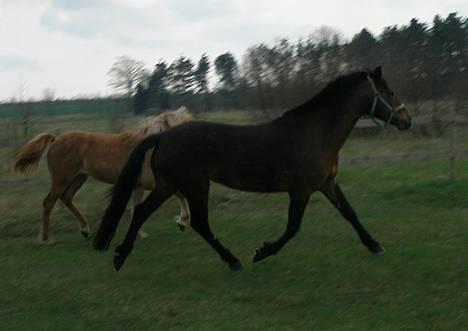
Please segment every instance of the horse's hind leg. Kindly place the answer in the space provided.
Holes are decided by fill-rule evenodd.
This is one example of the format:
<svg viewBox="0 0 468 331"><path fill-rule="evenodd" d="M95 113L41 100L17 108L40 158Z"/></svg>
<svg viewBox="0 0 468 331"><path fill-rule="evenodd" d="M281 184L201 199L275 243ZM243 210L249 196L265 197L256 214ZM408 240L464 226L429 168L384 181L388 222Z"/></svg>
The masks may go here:
<svg viewBox="0 0 468 331"><path fill-rule="evenodd" d="M114 265L117 271L122 267L127 257L131 252L133 248L133 245L140 229L143 224L151 214L176 191L162 184L160 180L155 189L149 194L145 200L134 209L133 217L128 231L122 244L115 249Z"/></svg>
<svg viewBox="0 0 468 331"><path fill-rule="evenodd" d="M191 215L190 225L196 231L209 243L211 247L217 251L222 260L228 263L230 269L234 271L242 268L241 261L236 257L216 239L211 230L208 221L208 188L206 191L188 195L186 195Z"/></svg>
<svg viewBox="0 0 468 331"><path fill-rule="evenodd" d="M132 204L130 222L133 218L133 216L135 208L141 203L144 193L144 189L140 187L138 187L134 189L132 196ZM148 237L148 234L144 231L140 229L138 233L141 239L142 238L143 239Z"/></svg>
<svg viewBox="0 0 468 331"><path fill-rule="evenodd" d="M334 179L329 179L320 190L328 199L340 212L345 219L350 222L353 227L359 236L360 240L372 253L379 255L384 255L385 249L375 240L372 237L362 225L359 220L355 212L345 197L339 186Z"/></svg>
<svg viewBox="0 0 468 331"><path fill-rule="evenodd" d="M268 256L277 254L282 247L291 239L295 236L299 229L301 224L303 215L306 207L309 200L310 194L309 192L305 193L290 192L290 202L288 212L288 221L286 230L280 238L273 242L265 242L261 248L257 249L254 257L253 262L257 262L262 260L268 257Z"/></svg>
<svg viewBox="0 0 468 331"><path fill-rule="evenodd" d="M46 197L43 201L43 206L42 225L39 236L39 242L47 244L52 244L56 242L50 237L49 233L50 215L55 204L58 199L59 199L65 188L64 186L57 185L53 183L51 189Z"/></svg>
<svg viewBox="0 0 468 331"><path fill-rule="evenodd" d="M77 219L79 221L81 234L86 238L88 238L90 233L89 224L85 218L73 203L73 199L78 190L79 190L86 181L89 175L83 174L78 174L73 180L62 195L61 198L62 201L65 205Z"/></svg>

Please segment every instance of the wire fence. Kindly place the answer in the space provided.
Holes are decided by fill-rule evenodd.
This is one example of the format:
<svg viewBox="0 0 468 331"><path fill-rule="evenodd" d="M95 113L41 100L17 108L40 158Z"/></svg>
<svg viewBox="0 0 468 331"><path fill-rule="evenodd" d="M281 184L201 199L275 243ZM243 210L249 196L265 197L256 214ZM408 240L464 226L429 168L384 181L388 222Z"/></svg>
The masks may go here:
<svg viewBox="0 0 468 331"><path fill-rule="evenodd" d="M417 161L446 160L448 164L448 176L452 179L456 179L455 166L456 160L468 158L468 116L453 113L444 115L438 114L413 117L413 127L407 132L400 132L393 128L385 130L379 128L369 119L360 119L340 154L340 164L348 166L353 165L372 165L398 163L408 161ZM73 129L110 132L118 132L132 125L136 120L131 117L89 118L57 117L53 118L18 119L0 122L3 129L0 135L0 184L12 181L22 181L19 177L9 178L12 170L12 164L17 151L26 142L40 132L51 132L58 135L62 132ZM224 114L212 114L214 119L228 118L228 121L237 121Z"/></svg>
<svg viewBox="0 0 468 331"><path fill-rule="evenodd" d="M397 196L403 191L411 199L415 199L411 192L417 192L428 199L438 199L441 194L449 194L456 189L463 191L468 177L462 173L468 166L465 162L458 161L468 157L468 117L455 114L448 115L427 115L413 117L413 126L410 130L401 132L394 128L382 129L376 126L371 120L363 119L359 121L340 152L340 165L339 180L347 194L349 194L358 209L379 212L398 202L385 200ZM12 166L17 150L27 141L42 132L50 132L58 134L70 130L79 130L109 132L118 132L129 129L142 118L128 117L98 118L66 117L62 116L48 119L36 118L26 121L13 120L0 122L3 128L0 132L0 207L5 215L0 225L1 238L12 238L36 235L43 200L50 188L50 178L45 160L40 162L38 171L29 176L13 174ZM97 223L102 215L103 198L110 187L90 178L84 187L82 194L78 194L76 203L90 220ZM253 195L249 193L230 190L218 185L213 185L210 203L214 210L228 208L232 204L239 208L243 205L249 206L251 199L259 199L263 194ZM197 117L209 121L235 123L248 123L265 121L261 114L236 112L220 112ZM66 231L71 232L76 231L76 224L72 222L54 222L54 232ZM68 210L60 202L55 210L54 219L69 219ZM168 207L168 214L177 213L177 204L174 200ZM369 199L369 195L375 194L386 199ZM314 198L312 205L321 199L318 193ZM464 194L452 194L451 200ZM368 201L372 201L371 206L367 206ZM439 187L446 187L444 191Z"/></svg>

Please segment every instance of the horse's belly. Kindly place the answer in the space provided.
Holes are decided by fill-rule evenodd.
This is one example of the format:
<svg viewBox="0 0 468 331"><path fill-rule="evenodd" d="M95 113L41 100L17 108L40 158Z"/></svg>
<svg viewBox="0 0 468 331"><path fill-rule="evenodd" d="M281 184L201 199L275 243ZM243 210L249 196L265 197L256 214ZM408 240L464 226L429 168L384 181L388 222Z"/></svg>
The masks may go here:
<svg viewBox="0 0 468 331"><path fill-rule="evenodd" d="M114 184L117 180L121 172L126 161L126 155L114 156L113 157L97 158L87 158L83 163L83 172L100 181L110 184ZM138 185L143 187L148 190L154 189L154 181L149 160L145 160L142 166L142 172L138 181Z"/></svg>
<svg viewBox="0 0 468 331"><path fill-rule="evenodd" d="M114 155L109 155L103 154L99 155L95 153L92 155L87 155L87 157L84 157L83 167L83 171L90 175L92 177L100 181L111 184L114 184L118 177L125 163L125 159L122 157L117 157Z"/></svg>
<svg viewBox="0 0 468 331"><path fill-rule="evenodd" d="M221 184L230 188L233 189L249 192L266 193L283 192L287 192L288 190L287 186L285 185L268 185L249 183L240 184L236 182L232 183L220 180L213 179L214 182Z"/></svg>
<svg viewBox="0 0 468 331"><path fill-rule="evenodd" d="M266 193L273 192L283 192L288 190L290 182L288 176L284 174L280 174L270 171L251 172L233 171L235 172L222 173L212 178L213 181L222 184L231 188L245 191Z"/></svg>
<svg viewBox="0 0 468 331"><path fill-rule="evenodd" d="M104 182L110 184L114 184L118 177L119 173L111 170L109 171L96 171L96 169L85 169L85 173L98 180L99 181Z"/></svg>

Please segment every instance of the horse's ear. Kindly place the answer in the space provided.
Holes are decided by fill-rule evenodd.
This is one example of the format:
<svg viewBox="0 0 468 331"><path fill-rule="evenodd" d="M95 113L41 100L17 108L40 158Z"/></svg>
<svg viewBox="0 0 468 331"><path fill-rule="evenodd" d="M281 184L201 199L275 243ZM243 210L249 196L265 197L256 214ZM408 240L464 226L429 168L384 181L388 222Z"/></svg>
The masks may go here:
<svg viewBox="0 0 468 331"><path fill-rule="evenodd" d="M382 65L381 65L377 67L376 67L373 73L373 75L375 79L379 79L382 78Z"/></svg>

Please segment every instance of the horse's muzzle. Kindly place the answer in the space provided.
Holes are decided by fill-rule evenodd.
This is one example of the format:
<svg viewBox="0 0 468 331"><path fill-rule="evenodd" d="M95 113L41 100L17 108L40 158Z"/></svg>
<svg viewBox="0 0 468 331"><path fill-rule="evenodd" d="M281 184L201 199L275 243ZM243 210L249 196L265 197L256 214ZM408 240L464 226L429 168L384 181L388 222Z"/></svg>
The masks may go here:
<svg viewBox="0 0 468 331"><path fill-rule="evenodd" d="M403 119L398 121L397 126L398 129L402 131L408 130L411 126L411 118L407 118L409 119Z"/></svg>

